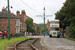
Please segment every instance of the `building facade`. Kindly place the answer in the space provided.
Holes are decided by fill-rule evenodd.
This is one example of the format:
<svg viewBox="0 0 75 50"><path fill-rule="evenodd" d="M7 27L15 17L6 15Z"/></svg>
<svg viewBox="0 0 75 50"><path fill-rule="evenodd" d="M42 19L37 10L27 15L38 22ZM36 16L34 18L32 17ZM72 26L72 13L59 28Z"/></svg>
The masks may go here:
<svg viewBox="0 0 75 50"><path fill-rule="evenodd" d="M20 31L20 17L18 16L14 16L10 14L10 33L14 33L13 34L21 32ZM4 9L3 11L3 8L1 13L0 11L0 27L2 31L8 31L8 14L6 10ZM4 12L4 10L5 10L5 11ZM18 20L18 21L17 22L17 20ZM18 22L19 22L19 23L18 24Z"/></svg>
<svg viewBox="0 0 75 50"><path fill-rule="evenodd" d="M50 23L48 19L47 22L48 34L50 31Z"/></svg>
<svg viewBox="0 0 75 50"><path fill-rule="evenodd" d="M25 10L22 10L20 15L20 11L18 11L16 12L16 16L20 16L21 20L20 18L21 22L20 24L21 26L21 30L20 28L21 32L23 32L27 30L26 25L25 23L24 23L26 19L30 18L31 17L27 16ZM32 17L31 19L33 20ZM33 25L34 25L34 24L33 23ZM25 27L25 28L24 29L24 27ZM35 30L36 30L36 29L35 28Z"/></svg>
<svg viewBox="0 0 75 50"><path fill-rule="evenodd" d="M22 31L22 32L26 31L26 25L23 21L23 17L22 19L23 14L20 15L18 11L16 16L15 14L14 14L10 12L10 32L11 34L14 33L12 34L19 33ZM2 11L0 13L0 29L3 31L8 31L8 13L6 9L2 9ZM22 13L23 13L23 12L22 11Z"/></svg>
<svg viewBox="0 0 75 50"><path fill-rule="evenodd" d="M25 32L27 30L27 26L24 22L20 21L20 32Z"/></svg>
<svg viewBox="0 0 75 50"><path fill-rule="evenodd" d="M37 28L36 23L33 23L33 26L35 30L36 35L37 33Z"/></svg>

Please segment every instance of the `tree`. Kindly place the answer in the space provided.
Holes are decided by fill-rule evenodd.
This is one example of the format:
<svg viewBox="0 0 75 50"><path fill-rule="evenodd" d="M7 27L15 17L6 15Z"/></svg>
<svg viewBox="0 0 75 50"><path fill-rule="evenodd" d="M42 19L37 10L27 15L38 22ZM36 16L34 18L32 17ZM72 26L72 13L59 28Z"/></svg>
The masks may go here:
<svg viewBox="0 0 75 50"><path fill-rule="evenodd" d="M29 18L25 20L25 22L27 25L27 31L32 32L36 32L34 31L35 29L33 27L33 19Z"/></svg>
<svg viewBox="0 0 75 50"><path fill-rule="evenodd" d="M35 31L34 27L33 29L32 27L31 32L34 33Z"/></svg>
<svg viewBox="0 0 75 50"><path fill-rule="evenodd" d="M64 6L59 10L61 11L59 11L54 15L56 15L56 19L59 19L60 21L60 27L64 29L68 26L69 26L68 29L68 36L74 38L75 38L75 21L74 23L75 19L75 11L74 13L75 9L75 0L66 0L66 3L65 1Z"/></svg>
<svg viewBox="0 0 75 50"><path fill-rule="evenodd" d="M45 29L44 28L44 24L39 24L35 25L37 26L37 32L39 33L43 33L44 32L48 33L48 28L46 26L48 24L45 24Z"/></svg>

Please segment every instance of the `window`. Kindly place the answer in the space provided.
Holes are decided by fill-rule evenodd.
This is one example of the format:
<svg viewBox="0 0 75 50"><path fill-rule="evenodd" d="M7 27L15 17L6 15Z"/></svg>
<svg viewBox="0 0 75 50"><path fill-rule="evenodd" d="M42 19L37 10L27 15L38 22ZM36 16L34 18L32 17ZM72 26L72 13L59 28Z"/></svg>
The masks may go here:
<svg viewBox="0 0 75 50"><path fill-rule="evenodd" d="M50 28L51 31L56 29L53 27Z"/></svg>
<svg viewBox="0 0 75 50"><path fill-rule="evenodd" d="M17 27L17 33L19 33L19 29Z"/></svg>
<svg viewBox="0 0 75 50"><path fill-rule="evenodd" d="M59 21L51 21L50 24L59 24Z"/></svg>
<svg viewBox="0 0 75 50"><path fill-rule="evenodd" d="M50 27L51 32L52 31L54 30L58 31L60 29L57 27Z"/></svg>
<svg viewBox="0 0 75 50"><path fill-rule="evenodd" d="M17 26L19 26L19 20L16 21Z"/></svg>

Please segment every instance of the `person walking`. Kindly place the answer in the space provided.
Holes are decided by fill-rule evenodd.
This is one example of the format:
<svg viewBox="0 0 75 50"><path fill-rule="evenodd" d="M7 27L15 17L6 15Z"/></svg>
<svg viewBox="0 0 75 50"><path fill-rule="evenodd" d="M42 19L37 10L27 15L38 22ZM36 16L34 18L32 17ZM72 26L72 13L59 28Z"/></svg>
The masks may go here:
<svg viewBox="0 0 75 50"><path fill-rule="evenodd" d="M62 37L62 31L60 29L60 34Z"/></svg>
<svg viewBox="0 0 75 50"><path fill-rule="evenodd" d="M5 31L5 35L7 39L7 31Z"/></svg>
<svg viewBox="0 0 75 50"><path fill-rule="evenodd" d="M5 35L4 32L5 31L2 31L3 35L2 33L3 40Z"/></svg>

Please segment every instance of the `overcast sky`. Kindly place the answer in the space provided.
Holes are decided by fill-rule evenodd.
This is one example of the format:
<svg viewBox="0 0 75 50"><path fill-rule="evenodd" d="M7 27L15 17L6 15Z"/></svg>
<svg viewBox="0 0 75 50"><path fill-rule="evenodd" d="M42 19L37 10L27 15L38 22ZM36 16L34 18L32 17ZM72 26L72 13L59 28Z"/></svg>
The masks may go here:
<svg viewBox="0 0 75 50"><path fill-rule="evenodd" d="M11 12L13 12L15 15L17 10L19 10L21 14L21 10L25 10L27 16L28 15L29 17L33 18L34 21L34 23L44 23L44 21L42 17L36 17L36 15L43 15L43 9L44 9L44 6L46 10L45 10L45 15L53 15L51 17L48 17L46 18L46 24L48 19L49 19L49 22L50 20L54 20L55 19L55 13L60 10L63 5L63 4L66 0L9 0L10 1L10 6L14 7L12 9L10 8ZM2 10L2 7L6 7L7 6L7 0L0 0L0 12ZM32 9L34 9L33 11ZM36 13L35 11L37 11ZM26 4L28 4L26 5ZM27 6L27 5L29 5ZM36 10L34 11L34 10ZM23 2L22 2L23 1ZM28 6L29 6L29 7Z"/></svg>

